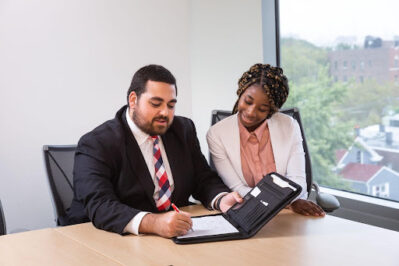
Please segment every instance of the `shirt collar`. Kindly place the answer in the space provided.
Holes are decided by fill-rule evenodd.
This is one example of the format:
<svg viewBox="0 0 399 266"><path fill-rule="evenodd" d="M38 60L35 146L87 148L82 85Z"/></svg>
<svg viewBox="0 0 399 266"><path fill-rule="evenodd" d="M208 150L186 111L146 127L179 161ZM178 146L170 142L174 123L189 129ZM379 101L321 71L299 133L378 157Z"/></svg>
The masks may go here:
<svg viewBox="0 0 399 266"><path fill-rule="evenodd" d="M255 135L259 143L261 141L262 137L267 125L267 119L256 129L252 132L249 132L241 122L239 118L239 116L237 116L239 127L240 137L240 141L245 145L251 136L251 135Z"/></svg>
<svg viewBox="0 0 399 266"><path fill-rule="evenodd" d="M149 139L150 135L142 131L134 122L129 115L129 108L127 108L126 111L126 118L128 125L136 140L139 146Z"/></svg>

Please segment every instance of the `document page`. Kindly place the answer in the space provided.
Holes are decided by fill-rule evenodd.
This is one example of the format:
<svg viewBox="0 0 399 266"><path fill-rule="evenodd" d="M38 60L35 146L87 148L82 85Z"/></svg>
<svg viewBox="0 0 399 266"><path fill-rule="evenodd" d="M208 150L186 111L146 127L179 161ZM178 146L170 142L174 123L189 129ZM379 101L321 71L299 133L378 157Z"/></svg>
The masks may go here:
<svg viewBox="0 0 399 266"><path fill-rule="evenodd" d="M221 215L216 215L214 216L192 217L193 225L192 229L186 235L182 236L178 236L177 239L181 239L195 237L203 236L218 235L232 233L239 233L239 231L232 225Z"/></svg>

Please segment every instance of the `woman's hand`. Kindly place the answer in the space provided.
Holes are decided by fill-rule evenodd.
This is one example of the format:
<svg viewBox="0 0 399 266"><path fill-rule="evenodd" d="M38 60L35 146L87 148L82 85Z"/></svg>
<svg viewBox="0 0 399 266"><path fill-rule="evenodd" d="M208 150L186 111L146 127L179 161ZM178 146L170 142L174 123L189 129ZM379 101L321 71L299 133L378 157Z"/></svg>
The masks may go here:
<svg viewBox="0 0 399 266"><path fill-rule="evenodd" d="M226 213L228 209L232 207L235 203L241 203L243 200L241 196L240 196L238 192L231 192L223 196L222 197L220 203L220 210L224 213Z"/></svg>
<svg viewBox="0 0 399 266"><path fill-rule="evenodd" d="M325 216L325 212L323 211L321 207L311 201L307 200L299 199L290 204L290 210L291 208L294 212L307 216L314 216L323 217Z"/></svg>

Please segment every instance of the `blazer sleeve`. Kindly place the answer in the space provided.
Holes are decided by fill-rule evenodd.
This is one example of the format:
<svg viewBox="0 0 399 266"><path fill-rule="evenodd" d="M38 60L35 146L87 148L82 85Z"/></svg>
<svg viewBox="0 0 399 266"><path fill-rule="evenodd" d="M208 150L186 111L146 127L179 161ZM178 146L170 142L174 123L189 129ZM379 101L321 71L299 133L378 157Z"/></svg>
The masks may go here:
<svg viewBox="0 0 399 266"><path fill-rule="evenodd" d="M194 166L195 183L195 187L193 197L201 201L204 206L208 208L213 200L219 193L226 192L230 192L229 188L225 185L215 171L210 168L208 163L201 151L194 124L190 119L189 121L191 125L192 132L190 133L190 137L192 161Z"/></svg>
<svg viewBox="0 0 399 266"><path fill-rule="evenodd" d="M207 137L207 141L212 160L215 166L218 173L224 182L231 190L236 191L242 196L245 196L251 189L247 184L242 181L238 174L235 170L235 168L241 168L241 164L239 167L233 167L233 164L229 158L228 153L221 140L221 136L218 135L214 126L208 130Z"/></svg>
<svg viewBox="0 0 399 266"><path fill-rule="evenodd" d="M79 142L75 157L74 172L74 184L75 196L83 205L89 218L96 227L102 229L122 234L125 227L129 222L139 211L125 204L121 203L120 199L116 196L112 182L117 174L115 163L117 159L118 155L105 148L98 139L87 137L83 137Z"/></svg>
<svg viewBox="0 0 399 266"><path fill-rule="evenodd" d="M307 186L305 166L305 155L302 142L303 141L301 133L298 122L292 118L292 140L286 143L291 143L287 166L287 170L286 177L290 179L298 184L302 186L302 191L300 195L295 199L307 199Z"/></svg>

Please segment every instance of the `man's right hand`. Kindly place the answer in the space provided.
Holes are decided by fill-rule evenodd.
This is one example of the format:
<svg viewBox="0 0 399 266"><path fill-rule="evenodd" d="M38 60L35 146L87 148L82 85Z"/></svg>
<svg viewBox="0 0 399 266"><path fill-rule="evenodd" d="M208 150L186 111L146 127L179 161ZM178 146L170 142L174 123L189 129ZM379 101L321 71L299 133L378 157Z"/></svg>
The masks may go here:
<svg viewBox="0 0 399 266"><path fill-rule="evenodd" d="M145 215L142 220L139 227L139 233L150 233L159 235L166 238L172 238L170 237L185 235L192 226L191 214L181 211L178 213L174 211L170 211L165 213L157 214L150 213Z"/></svg>

